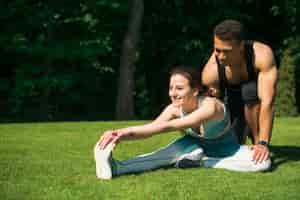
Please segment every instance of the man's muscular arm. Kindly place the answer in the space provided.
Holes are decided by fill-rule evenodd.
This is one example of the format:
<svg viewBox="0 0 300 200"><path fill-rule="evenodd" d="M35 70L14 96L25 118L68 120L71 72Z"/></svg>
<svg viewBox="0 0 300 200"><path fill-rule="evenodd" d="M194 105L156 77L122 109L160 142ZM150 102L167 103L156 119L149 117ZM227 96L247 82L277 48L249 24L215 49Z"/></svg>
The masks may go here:
<svg viewBox="0 0 300 200"><path fill-rule="evenodd" d="M274 58L273 53L270 47L261 43L258 43L254 45L255 51L255 64L259 70L258 81L258 95L261 101L259 117L259 141L265 141L270 142L272 134L272 130L274 113L274 103L276 92L276 86L278 73ZM254 160L261 161L267 159L269 155L269 151L257 146L256 150L254 154Z"/></svg>
<svg viewBox="0 0 300 200"><path fill-rule="evenodd" d="M272 126L274 110L274 104L276 92L276 88L277 78L278 74L276 65L272 50L268 46L264 45L262 47L258 46L258 49L262 49L260 54L257 55L256 63L260 71L258 77L258 95L261 101L261 105L259 121L259 129L260 127L259 135L259 139L262 140L269 141L271 138L272 130Z"/></svg>
<svg viewBox="0 0 300 200"><path fill-rule="evenodd" d="M206 65L203 68L201 76L202 84L208 87L209 89L209 94L212 96L218 97L219 95L219 88L218 71L218 67L215 58L214 54L212 54Z"/></svg>

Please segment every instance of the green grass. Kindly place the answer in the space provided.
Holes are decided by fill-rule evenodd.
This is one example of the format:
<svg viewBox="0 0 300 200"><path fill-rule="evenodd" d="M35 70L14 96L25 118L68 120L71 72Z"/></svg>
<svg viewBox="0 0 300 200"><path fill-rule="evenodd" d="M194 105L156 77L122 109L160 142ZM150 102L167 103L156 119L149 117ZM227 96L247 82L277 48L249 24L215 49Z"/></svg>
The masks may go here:
<svg viewBox="0 0 300 200"><path fill-rule="evenodd" d="M265 200L300 199L299 189L300 185L300 118L280 118L275 120L271 150L273 155L273 168L271 172L261 173L242 173L223 170L199 168L182 170L178 169L164 169L133 175L127 175L116 178L111 181L98 181L95 176L95 166L93 158L93 148L94 144L104 130L142 123L141 121L131 122L82 122L46 123L0 124L0 199L51 199L55 200L66 199L95 199L99 200L106 199L171 199L210 199L234 199ZM119 159L126 159L139 154L152 151L167 144L179 136L178 132L169 134L160 135L144 140L121 143L114 152L114 156Z"/></svg>

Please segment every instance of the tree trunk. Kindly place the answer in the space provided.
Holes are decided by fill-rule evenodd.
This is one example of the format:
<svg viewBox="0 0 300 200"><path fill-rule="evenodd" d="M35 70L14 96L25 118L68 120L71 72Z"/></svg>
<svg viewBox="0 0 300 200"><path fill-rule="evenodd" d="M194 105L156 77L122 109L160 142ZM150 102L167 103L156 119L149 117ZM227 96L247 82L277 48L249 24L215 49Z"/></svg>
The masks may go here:
<svg viewBox="0 0 300 200"><path fill-rule="evenodd" d="M116 113L115 117L119 120L127 120L135 118L134 103L134 82L135 62L137 58L137 44L139 39L140 31L144 9L144 4L143 0L130 0L130 13L128 23L128 29L126 33L123 41L122 52L120 59L120 74L118 84L118 89L116 109Z"/></svg>

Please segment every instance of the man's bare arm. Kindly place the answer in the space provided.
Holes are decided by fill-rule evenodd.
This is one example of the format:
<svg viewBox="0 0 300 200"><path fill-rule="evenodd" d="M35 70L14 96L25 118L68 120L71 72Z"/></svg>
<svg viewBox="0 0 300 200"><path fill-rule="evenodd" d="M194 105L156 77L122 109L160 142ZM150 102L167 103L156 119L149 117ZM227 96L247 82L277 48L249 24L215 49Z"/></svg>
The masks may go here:
<svg viewBox="0 0 300 200"><path fill-rule="evenodd" d="M272 133L273 120L274 114L274 104L276 93L276 86L278 74L276 65L272 50L267 46L265 45L258 48L262 51L257 56L257 65L260 71L258 78L258 95L261 101L261 105L259 117L259 140L270 141Z"/></svg>
<svg viewBox="0 0 300 200"><path fill-rule="evenodd" d="M210 95L213 96L218 97L219 95L219 84L218 71L218 67L215 58L214 54L212 54L206 65L203 68L201 76L202 84L208 87Z"/></svg>

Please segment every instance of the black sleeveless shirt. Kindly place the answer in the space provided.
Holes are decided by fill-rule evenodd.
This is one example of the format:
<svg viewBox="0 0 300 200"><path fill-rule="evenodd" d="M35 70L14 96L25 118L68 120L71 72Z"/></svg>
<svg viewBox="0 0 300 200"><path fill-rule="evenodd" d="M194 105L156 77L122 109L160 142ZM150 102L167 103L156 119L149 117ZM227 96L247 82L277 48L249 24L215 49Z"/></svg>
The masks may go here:
<svg viewBox="0 0 300 200"><path fill-rule="evenodd" d="M225 71L225 66L221 65L216 56L216 59L218 67L219 84L220 94L220 99L224 101L224 103L228 106L232 116L235 117L240 116L241 118L244 114L243 104L244 106L243 101L241 93L241 86L245 83L252 81L257 81L258 74L255 72L254 63L254 53L253 44L254 42L250 40L246 40L245 43L245 51L246 65L248 76L248 80L242 82L238 84L229 84L226 78Z"/></svg>

